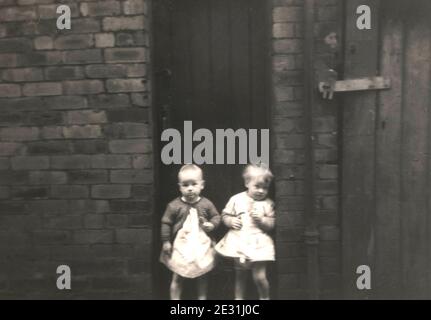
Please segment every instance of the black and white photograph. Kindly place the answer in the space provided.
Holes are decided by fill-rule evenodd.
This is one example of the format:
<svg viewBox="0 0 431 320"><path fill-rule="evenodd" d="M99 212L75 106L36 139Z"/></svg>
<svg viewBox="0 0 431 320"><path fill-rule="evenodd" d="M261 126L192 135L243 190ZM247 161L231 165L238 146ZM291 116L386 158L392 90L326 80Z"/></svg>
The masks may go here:
<svg viewBox="0 0 431 320"><path fill-rule="evenodd" d="M419 0L0 0L0 300L255 300L255 304L225 307L215 312L239 316L258 314L259 300L430 300L431 292L431 1ZM203 317L205 311L195 314L178 302L170 314Z"/></svg>

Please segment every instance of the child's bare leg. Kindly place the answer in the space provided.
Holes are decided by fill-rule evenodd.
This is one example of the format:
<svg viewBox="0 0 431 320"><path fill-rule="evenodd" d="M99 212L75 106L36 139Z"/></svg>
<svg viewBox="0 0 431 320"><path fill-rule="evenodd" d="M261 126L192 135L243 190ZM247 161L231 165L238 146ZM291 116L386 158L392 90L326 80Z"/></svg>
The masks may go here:
<svg viewBox="0 0 431 320"><path fill-rule="evenodd" d="M237 267L236 270L235 277L236 275L235 282L235 300L244 300L244 295L246 284L246 280L247 270Z"/></svg>
<svg viewBox="0 0 431 320"><path fill-rule="evenodd" d="M183 278L177 274L175 273L173 273L172 281L170 287L170 292L171 300L180 300L182 291L183 283Z"/></svg>
<svg viewBox="0 0 431 320"><path fill-rule="evenodd" d="M207 277L208 276L204 275L198 278L198 300L206 300L207 298L207 284L208 282Z"/></svg>
<svg viewBox="0 0 431 320"><path fill-rule="evenodd" d="M265 262L255 262L252 268L252 272L253 278L258 290L260 300L269 300L269 284L266 275L266 266Z"/></svg>

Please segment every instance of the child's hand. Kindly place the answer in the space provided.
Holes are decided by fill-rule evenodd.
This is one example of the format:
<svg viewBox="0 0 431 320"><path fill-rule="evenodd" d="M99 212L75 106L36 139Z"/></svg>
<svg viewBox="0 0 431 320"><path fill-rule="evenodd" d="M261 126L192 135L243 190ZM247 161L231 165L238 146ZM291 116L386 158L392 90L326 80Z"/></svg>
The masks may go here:
<svg viewBox="0 0 431 320"><path fill-rule="evenodd" d="M257 212L253 211L252 213L251 211L251 216L254 222L258 223L259 221L260 223L260 219L261 217Z"/></svg>
<svg viewBox="0 0 431 320"><path fill-rule="evenodd" d="M212 223L208 222L204 222L202 225L202 227L205 232L209 232L213 230L214 229L214 225Z"/></svg>
<svg viewBox="0 0 431 320"><path fill-rule="evenodd" d="M172 252L172 246L170 242L167 241L163 243L163 245L162 250L164 254L170 256Z"/></svg>
<svg viewBox="0 0 431 320"><path fill-rule="evenodd" d="M232 229L236 230L240 230L242 227L242 222L240 218L234 217L233 217L231 221L231 225Z"/></svg>

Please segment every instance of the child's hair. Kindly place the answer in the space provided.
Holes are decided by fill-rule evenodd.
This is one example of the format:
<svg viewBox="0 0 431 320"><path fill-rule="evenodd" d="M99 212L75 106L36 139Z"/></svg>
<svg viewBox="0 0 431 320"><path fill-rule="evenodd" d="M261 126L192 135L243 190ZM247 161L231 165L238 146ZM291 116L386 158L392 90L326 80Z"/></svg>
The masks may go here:
<svg viewBox="0 0 431 320"><path fill-rule="evenodd" d="M203 173L202 169L198 166L194 164L184 164L180 169L178 173L178 180L179 178L181 173L183 173L187 171L196 171L200 173L203 180Z"/></svg>
<svg viewBox="0 0 431 320"><path fill-rule="evenodd" d="M264 164L250 164L245 167L245 168L243 172L243 178L246 184L251 180L258 177L262 179L263 180L265 184L270 184L273 178L273 175L269 168Z"/></svg>

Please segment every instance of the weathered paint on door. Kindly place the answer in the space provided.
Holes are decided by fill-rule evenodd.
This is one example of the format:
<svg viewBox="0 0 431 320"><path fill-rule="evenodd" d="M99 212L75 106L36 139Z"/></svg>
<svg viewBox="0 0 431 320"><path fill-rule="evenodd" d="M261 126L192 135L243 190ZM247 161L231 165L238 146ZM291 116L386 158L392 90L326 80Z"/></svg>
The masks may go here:
<svg viewBox="0 0 431 320"><path fill-rule="evenodd" d="M431 79L431 7L429 1L363 1L349 0L346 6L345 78L381 75L391 79L391 89L386 91L362 92L345 94L343 110L343 181L342 185L343 233L343 258L344 290L346 298L431 298L431 241L430 197L431 183L430 167L431 127L430 97ZM367 3L373 10L373 30L360 31L356 29L356 6ZM371 266L371 290L358 290L356 286L356 268L360 265Z"/></svg>

